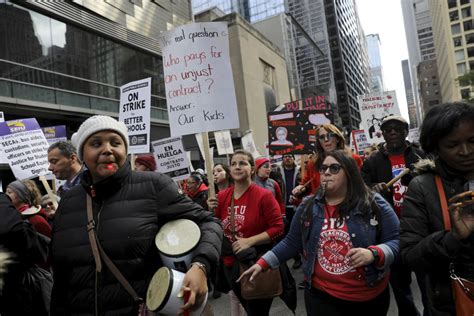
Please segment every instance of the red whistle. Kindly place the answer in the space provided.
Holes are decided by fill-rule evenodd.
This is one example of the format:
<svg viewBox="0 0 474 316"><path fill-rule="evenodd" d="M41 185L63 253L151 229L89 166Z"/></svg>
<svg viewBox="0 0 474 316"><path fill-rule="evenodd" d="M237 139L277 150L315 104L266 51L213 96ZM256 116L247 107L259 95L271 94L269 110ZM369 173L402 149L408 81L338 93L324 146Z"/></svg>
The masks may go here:
<svg viewBox="0 0 474 316"><path fill-rule="evenodd" d="M115 169L113 164L111 163L110 163L106 165L106 169L109 170L114 170Z"/></svg>

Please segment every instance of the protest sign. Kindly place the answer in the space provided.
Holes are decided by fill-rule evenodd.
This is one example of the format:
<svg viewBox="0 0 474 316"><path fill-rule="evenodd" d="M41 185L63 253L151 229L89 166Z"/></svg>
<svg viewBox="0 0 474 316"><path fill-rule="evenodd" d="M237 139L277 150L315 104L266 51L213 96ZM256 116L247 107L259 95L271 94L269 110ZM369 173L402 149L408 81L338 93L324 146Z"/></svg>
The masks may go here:
<svg viewBox="0 0 474 316"><path fill-rule="evenodd" d="M127 126L129 138L129 153L135 154L138 153L148 153L149 151L150 128L151 98L151 78L144 79L128 83L120 87L121 94L120 98L119 121L121 121Z"/></svg>
<svg viewBox="0 0 474 316"><path fill-rule="evenodd" d="M307 111L275 112L268 112L269 155L282 155L286 153L301 154L308 154L314 151L315 147L317 126L324 124L330 124L333 120L333 112L329 110L311 110Z"/></svg>
<svg viewBox="0 0 474 316"><path fill-rule="evenodd" d="M5 121L4 117L4 113L0 111L0 122L4 122Z"/></svg>
<svg viewBox="0 0 474 316"><path fill-rule="evenodd" d="M172 30L163 33L159 40L162 51L164 77L170 127L172 136L185 135L211 131L238 128L239 122L231 64L230 65L228 30L226 22L209 22L205 23L192 23L176 27Z"/></svg>
<svg viewBox="0 0 474 316"><path fill-rule="evenodd" d="M365 149L371 146L371 145L367 140L367 136L364 130L353 130L351 134L351 149L354 149L357 154L360 155L364 155L364 149Z"/></svg>
<svg viewBox="0 0 474 316"><path fill-rule="evenodd" d="M152 143L154 154L157 164L157 171L167 175L176 181L183 180L189 176L189 161L185 151L184 151L181 137L173 137L154 141Z"/></svg>
<svg viewBox="0 0 474 316"><path fill-rule="evenodd" d="M231 135L229 130L224 131L214 132L214 135L217 148L219 156L220 155L226 155L231 154L234 152Z"/></svg>
<svg viewBox="0 0 474 316"><path fill-rule="evenodd" d="M37 121L33 118L9 121L0 123L0 154L3 158L3 160L7 160L16 178L20 180L32 178L41 175L46 175L48 172L48 167L47 152L49 145Z"/></svg>
<svg viewBox="0 0 474 316"><path fill-rule="evenodd" d="M191 151L186 151L186 153L188 160L191 173L192 172L194 171L194 168L192 164L191 153Z"/></svg>
<svg viewBox="0 0 474 316"><path fill-rule="evenodd" d="M258 151L255 144L252 131L249 131L248 133L241 137L242 147L245 150L251 153L254 158L254 159L260 157L261 155Z"/></svg>
<svg viewBox="0 0 474 316"><path fill-rule="evenodd" d="M46 139L50 145L56 143L54 142L63 141L67 141L66 125L59 125L59 126L43 127L42 128L43 133Z"/></svg>
<svg viewBox="0 0 474 316"><path fill-rule="evenodd" d="M380 127L383 120L386 116L393 115L401 116L397 100L395 91L385 91L387 92L364 95L360 95L358 98L359 107L361 118L360 128L366 131L368 137L368 142L372 144L377 144L384 141Z"/></svg>
<svg viewBox="0 0 474 316"><path fill-rule="evenodd" d="M420 136L419 132L419 128L412 128L414 129L409 129L408 140L413 143L418 143L419 141L419 136Z"/></svg>

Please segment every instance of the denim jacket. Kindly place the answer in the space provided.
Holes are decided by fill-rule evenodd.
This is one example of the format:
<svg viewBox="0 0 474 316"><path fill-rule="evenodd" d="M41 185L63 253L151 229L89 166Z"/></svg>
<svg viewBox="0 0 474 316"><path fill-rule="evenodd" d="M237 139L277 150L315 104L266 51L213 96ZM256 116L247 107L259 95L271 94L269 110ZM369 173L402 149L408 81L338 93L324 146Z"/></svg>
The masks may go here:
<svg viewBox="0 0 474 316"><path fill-rule="evenodd" d="M364 214L360 209L354 209L345 219L349 235L354 248L366 248L372 245L379 247L384 252L384 265L376 268L374 264L369 265L364 268L366 282L369 287L373 286L380 280L384 278L399 251L399 220L391 206L380 194L376 193L374 198L380 210L379 218L376 220L372 217ZM302 252L303 270L306 280L310 280L314 272L314 265L317 258L317 249L320 235L324 221L324 201L319 192L317 195L310 197L300 205L291 224L290 230L286 237L262 257L271 268L275 268L289 259ZM310 201L308 199L314 199L314 204L312 210L312 223L305 220L303 214L307 205ZM377 225L381 225L380 231L378 236L380 240L376 240L377 234ZM372 214L371 210L368 214Z"/></svg>

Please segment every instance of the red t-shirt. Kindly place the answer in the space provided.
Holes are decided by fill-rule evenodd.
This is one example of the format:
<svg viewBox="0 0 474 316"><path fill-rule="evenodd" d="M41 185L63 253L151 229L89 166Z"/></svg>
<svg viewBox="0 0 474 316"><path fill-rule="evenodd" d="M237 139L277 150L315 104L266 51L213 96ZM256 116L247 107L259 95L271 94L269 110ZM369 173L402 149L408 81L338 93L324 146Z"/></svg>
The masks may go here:
<svg viewBox="0 0 474 316"><path fill-rule="evenodd" d="M403 205L404 196L407 190L407 186L402 185L401 180L398 180L392 187L394 209L398 217L400 217L401 209L402 203ZM388 155L391 163L392 173L392 178L396 177L400 173L406 168L406 166L403 153L399 155Z"/></svg>
<svg viewBox="0 0 474 316"><path fill-rule="evenodd" d="M274 241L278 240L284 234L284 228L282 216L279 205L271 192L252 183L244 194L239 198L234 200L234 207L236 236L246 238L257 235L265 231L270 237ZM215 211L215 216L220 219L223 229L224 237L229 239L231 242L235 241L231 233L230 212L231 198L233 193L234 187L232 186L218 193L218 206ZM230 258L223 258L226 265L231 264L233 260Z"/></svg>
<svg viewBox="0 0 474 316"><path fill-rule="evenodd" d="M353 246L344 220L339 220L339 214L336 206L327 205L325 208L325 220L321 231L317 248L317 259L315 260L314 273L311 280L313 286L337 298L350 301L365 301L373 299L383 292L387 285L389 280L388 275L374 287L367 287L363 266L355 269L350 265L349 259L346 255Z"/></svg>

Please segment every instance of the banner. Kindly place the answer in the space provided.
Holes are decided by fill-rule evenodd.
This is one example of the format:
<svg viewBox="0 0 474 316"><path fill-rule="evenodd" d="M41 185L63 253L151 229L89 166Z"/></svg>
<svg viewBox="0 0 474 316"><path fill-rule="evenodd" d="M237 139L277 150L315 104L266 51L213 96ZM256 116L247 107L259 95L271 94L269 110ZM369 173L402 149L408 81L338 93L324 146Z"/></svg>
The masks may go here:
<svg viewBox="0 0 474 316"><path fill-rule="evenodd" d="M364 130L353 130L351 133L351 149L354 149L357 154L360 155L364 155L364 150L372 145L367 141L367 136Z"/></svg>
<svg viewBox="0 0 474 316"><path fill-rule="evenodd" d="M49 144L50 145L55 143L59 141L67 141L66 125L59 125L59 126L43 127L42 128L43 133L45 137Z"/></svg>
<svg viewBox="0 0 474 316"><path fill-rule="evenodd" d="M361 118L361 123L359 128L366 131L369 143L373 144L377 144L384 141L380 127L383 120L386 116L393 115L401 116L397 100L395 91L385 91L387 92L364 95L359 95L358 100Z"/></svg>
<svg viewBox="0 0 474 316"><path fill-rule="evenodd" d="M176 181L187 179L189 176L189 161L186 152L184 151L181 137L174 137L153 141L152 143L154 154L157 165L157 171L167 175L171 178Z"/></svg>
<svg viewBox="0 0 474 316"><path fill-rule="evenodd" d="M255 159L261 156L256 147L255 144L253 137L253 133L251 131L241 137L242 147L245 150L251 153L254 158Z"/></svg>
<svg viewBox="0 0 474 316"><path fill-rule="evenodd" d="M239 128L239 122L232 71L230 62L228 30L226 22L209 22L205 23L192 23L176 27L172 30L165 33L158 39L162 50L165 87L167 99L169 122L172 136L185 135L211 131Z"/></svg>
<svg viewBox="0 0 474 316"><path fill-rule="evenodd" d="M47 152L49 145L37 121L33 118L8 121L0 123L0 155L3 160L7 160L16 178L20 180L32 178L40 175L44 175L48 174L48 165Z"/></svg>
<svg viewBox="0 0 474 316"><path fill-rule="evenodd" d="M282 155L286 153L301 154L308 154L315 151L316 133L318 125L329 124L333 121L333 112L329 110L311 110L310 111L268 112L268 119L269 153L271 156L276 155Z"/></svg>
<svg viewBox="0 0 474 316"><path fill-rule="evenodd" d="M214 135L217 148L218 151L218 155L225 155L232 154L234 151L232 141L231 134L229 130L224 131L214 132Z"/></svg>
<svg viewBox="0 0 474 316"><path fill-rule="evenodd" d="M135 154L140 153L148 153L150 146L150 124L151 102L151 78L144 79L128 83L120 87L121 96L120 97L119 121L121 121L127 126L129 138L129 153Z"/></svg>

